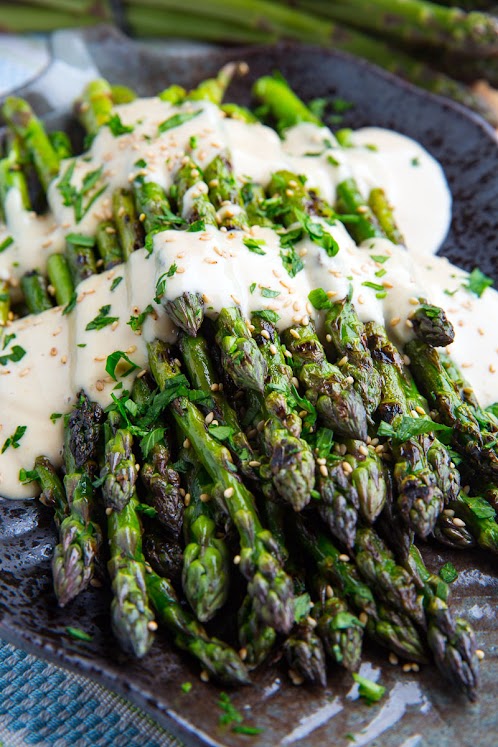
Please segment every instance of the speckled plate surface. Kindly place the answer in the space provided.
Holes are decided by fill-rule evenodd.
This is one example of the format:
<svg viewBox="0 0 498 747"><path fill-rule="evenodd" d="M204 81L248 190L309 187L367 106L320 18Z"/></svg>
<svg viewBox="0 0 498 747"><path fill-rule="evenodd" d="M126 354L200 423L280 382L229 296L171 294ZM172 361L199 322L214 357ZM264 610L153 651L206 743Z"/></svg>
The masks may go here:
<svg viewBox="0 0 498 747"><path fill-rule="evenodd" d="M272 745L383 747L494 747L498 742L498 642L497 621L498 579L496 561L478 552L455 554L423 547L428 564L436 569L450 559L461 573L453 587L453 610L467 616L476 628L479 647L485 651L478 703L469 704L449 690L434 668L427 665L420 674L406 673L388 664L385 652L367 646L361 672L385 684L386 694L380 703L370 708L360 703L349 676L333 671L326 690L291 686L282 667L262 671L254 677L254 686L232 692L233 701L251 723L264 728L260 736L248 738L219 727L218 689L199 681L197 666L176 652L164 636L159 634L149 655L139 662L122 654L111 636L108 615L109 596L105 590L90 589L66 609L58 610L51 586L50 559L56 536L49 511L36 503L0 500L0 636L37 655L91 677L127 696L190 745ZM240 50L194 50L188 55L172 56L170 51L148 51L108 29L86 31L72 51L65 48L66 61L75 55L82 71L85 67L85 44L96 66L111 82L129 84L141 94L151 94L174 82L190 87L231 59L247 59L251 78L279 68L302 98L336 95L356 104L345 116L343 126L375 125L393 128L420 141L443 164L454 198L453 222L442 252L468 270L477 264L498 281L498 145L492 129L459 107L422 93L365 63L342 55L288 45ZM48 113L54 104L47 87L55 82L50 69L24 90L40 112ZM251 82L245 79L231 88L232 99L246 104ZM94 635L91 643L71 640L64 629L71 624ZM195 684L188 695L180 687L187 679ZM57 75L65 74L59 63Z"/></svg>

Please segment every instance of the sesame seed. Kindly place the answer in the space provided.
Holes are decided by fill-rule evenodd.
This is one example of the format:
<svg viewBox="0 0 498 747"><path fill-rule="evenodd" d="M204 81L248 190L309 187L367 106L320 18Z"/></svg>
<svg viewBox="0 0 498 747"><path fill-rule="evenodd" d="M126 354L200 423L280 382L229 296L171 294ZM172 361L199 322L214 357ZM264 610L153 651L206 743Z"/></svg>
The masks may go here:
<svg viewBox="0 0 498 747"><path fill-rule="evenodd" d="M398 665L399 661L398 657L392 652L390 652L389 655L389 663L394 666Z"/></svg>
<svg viewBox="0 0 498 747"><path fill-rule="evenodd" d="M276 355L277 354L277 350L276 346L272 343L269 347L270 352L272 355Z"/></svg>
<svg viewBox="0 0 498 747"><path fill-rule="evenodd" d="M410 412L411 417L415 419L418 418L419 415L417 411L418 410L412 409Z"/></svg>
<svg viewBox="0 0 498 747"><path fill-rule="evenodd" d="M291 380L293 385L297 388L299 387L299 382L298 380L294 375Z"/></svg>
<svg viewBox="0 0 498 747"><path fill-rule="evenodd" d="M29 368L25 368L19 373L19 377L22 378L23 378L28 375L28 374L30 370Z"/></svg>
<svg viewBox="0 0 498 747"><path fill-rule="evenodd" d="M292 358L292 353L287 349L285 349L284 352L284 356L288 358Z"/></svg>
<svg viewBox="0 0 498 747"><path fill-rule="evenodd" d="M485 654L483 650L477 648L475 652L478 659L478 660L482 660L485 658Z"/></svg>
<svg viewBox="0 0 498 747"><path fill-rule="evenodd" d="M247 658L248 652L246 648L244 647L242 647L239 651L239 657L243 662Z"/></svg>
<svg viewBox="0 0 498 747"><path fill-rule="evenodd" d="M368 621L368 616L366 612L362 611L358 616L358 618L361 623L365 625Z"/></svg>
<svg viewBox="0 0 498 747"><path fill-rule="evenodd" d="M346 554L342 553L339 556L339 560L343 562L348 562L350 561L350 557Z"/></svg>
<svg viewBox="0 0 498 747"><path fill-rule="evenodd" d="M187 508L190 504L191 499L191 495L190 493L186 493L184 497L184 503Z"/></svg>
<svg viewBox="0 0 498 747"><path fill-rule="evenodd" d="M411 666L413 672L418 672L420 671L420 667L418 663L414 662L413 662Z"/></svg>
<svg viewBox="0 0 498 747"><path fill-rule="evenodd" d="M204 420L206 425L207 425L211 424L214 419L214 412L211 411L206 415Z"/></svg>
<svg viewBox="0 0 498 747"><path fill-rule="evenodd" d="M200 674L200 680L206 683L209 682L210 676L209 678L209 674L206 670L202 670Z"/></svg>
<svg viewBox="0 0 498 747"><path fill-rule="evenodd" d="M364 297L361 295L359 295L358 298L358 303L361 305L365 304L364 303Z"/></svg>
<svg viewBox="0 0 498 747"><path fill-rule="evenodd" d="M452 519L452 523L457 527L459 527L461 528L466 526L466 522L461 519L457 517L456 517Z"/></svg>
<svg viewBox="0 0 498 747"><path fill-rule="evenodd" d="M268 340L270 339L270 335L268 331L264 329L261 332L261 336L266 339Z"/></svg>
<svg viewBox="0 0 498 747"><path fill-rule="evenodd" d="M55 357L58 353L58 351L56 347L52 347L50 350L50 356Z"/></svg>
<svg viewBox="0 0 498 747"><path fill-rule="evenodd" d="M416 297L410 297L409 300L409 302L411 305L418 306L420 302L419 301Z"/></svg>
<svg viewBox="0 0 498 747"><path fill-rule="evenodd" d="M400 317L393 317L390 322L390 326L393 327L397 326L400 322Z"/></svg>
<svg viewBox="0 0 498 747"><path fill-rule="evenodd" d="M149 631L154 632L158 629L158 623L153 620L152 620L147 623L147 627Z"/></svg>
<svg viewBox="0 0 498 747"><path fill-rule="evenodd" d="M209 494L205 493L201 493L199 497L201 502L206 503L210 501L211 500L211 496Z"/></svg>
<svg viewBox="0 0 498 747"><path fill-rule="evenodd" d="M138 380L139 379L143 377L147 372L147 370L146 369L142 369L137 375Z"/></svg>
<svg viewBox="0 0 498 747"><path fill-rule="evenodd" d="M235 555L233 559L233 563L236 565L240 564L241 560L241 556L239 555Z"/></svg>
<svg viewBox="0 0 498 747"><path fill-rule="evenodd" d="M225 489L223 494L226 499L228 499L232 497L234 493L234 488L232 487L228 487L230 488Z"/></svg>
<svg viewBox="0 0 498 747"><path fill-rule="evenodd" d="M67 362L67 355L66 357L65 355L61 357L60 361L62 365L65 365Z"/></svg>
<svg viewBox="0 0 498 747"><path fill-rule="evenodd" d="M261 466L261 462L260 462L257 460L252 460L248 463L250 467L252 467L256 468Z"/></svg>
<svg viewBox="0 0 498 747"><path fill-rule="evenodd" d="M219 385L216 383L212 383L210 387L210 390L214 392L218 391L218 389Z"/></svg>
<svg viewBox="0 0 498 747"><path fill-rule="evenodd" d="M106 515L109 516L111 515L113 511L112 508L108 507L105 510Z"/></svg>
<svg viewBox="0 0 498 747"><path fill-rule="evenodd" d="M187 438L186 437L183 443L183 447L186 449L190 448L191 445L189 439Z"/></svg>
<svg viewBox="0 0 498 747"><path fill-rule="evenodd" d="M402 667L402 671L405 673L407 673L411 672L412 669L412 665L409 663L405 663Z"/></svg>
<svg viewBox="0 0 498 747"><path fill-rule="evenodd" d="M326 459L324 458L317 458L316 462L320 465L325 465L326 463Z"/></svg>
<svg viewBox="0 0 498 747"><path fill-rule="evenodd" d="M320 473L323 477L327 477L328 475L328 471L327 466L322 464L319 469Z"/></svg>
<svg viewBox="0 0 498 747"><path fill-rule="evenodd" d="M104 389L104 382L100 379L96 381L96 387L97 391L103 391Z"/></svg>
<svg viewBox="0 0 498 747"><path fill-rule="evenodd" d="M411 364L411 360L408 355L404 355L403 358L403 362L404 360L405 365L409 366Z"/></svg>
<svg viewBox="0 0 498 747"><path fill-rule="evenodd" d="M333 598L334 594L334 592L333 588L329 585L327 585L325 590L327 599L328 598Z"/></svg>
<svg viewBox="0 0 498 747"><path fill-rule="evenodd" d="M424 416L426 414L424 409L419 405L415 407L415 409L418 414Z"/></svg>
<svg viewBox="0 0 498 747"><path fill-rule="evenodd" d="M302 685L304 681L304 677L299 674L292 669L289 669L288 673L291 680L294 685L297 686Z"/></svg>
<svg viewBox="0 0 498 747"><path fill-rule="evenodd" d="M411 328L413 328L413 323L410 319L406 319L405 322L406 327Z"/></svg>
<svg viewBox="0 0 498 747"><path fill-rule="evenodd" d="M496 372L496 368L492 363L491 365L490 363L489 368L490 373L494 373Z"/></svg>
<svg viewBox="0 0 498 747"><path fill-rule="evenodd" d="M299 333L296 329L292 328L290 330L290 335L296 339L300 339L300 337Z"/></svg>
<svg viewBox="0 0 498 747"><path fill-rule="evenodd" d="M308 315L304 315L301 320L301 324L302 326L306 326L309 325L310 321L309 317Z"/></svg>
<svg viewBox="0 0 498 747"><path fill-rule="evenodd" d="M119 322L117 319L116 322L115 320L111 326L111 330L114 331L118 327L119 323Z"/></svg>
<svg viewBox="0 0 498 747"><path fill-rule="evenodd" d="M365 445L361 444L358 449L361 454L365 456L368 456L369 452L367 447Z"/></svg>

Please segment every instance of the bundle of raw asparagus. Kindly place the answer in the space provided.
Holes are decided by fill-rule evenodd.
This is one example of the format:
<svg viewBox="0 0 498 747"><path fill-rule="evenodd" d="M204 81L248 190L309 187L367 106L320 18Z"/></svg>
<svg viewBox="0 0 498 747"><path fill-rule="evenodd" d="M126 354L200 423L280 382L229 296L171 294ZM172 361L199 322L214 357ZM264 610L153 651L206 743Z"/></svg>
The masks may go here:
<svg viewBox="0 0 498 747"><path fill-rule="evenodd" d="M498 85L498 22L494 14L498 5L492 0L465 0L457 5L448 1L432 2L425 0L284 0L275 3L270 0L197 0L189 3L188 14L180 0L124 0L120 3L103 0L9 0L0 3L1 29L14 32L46 31L64 27L82 27L104 22L115 23L133 35L189 38L231 44L272 43L286 38L348 52L364 58L432 92L452 98L478 111L496 124L498 116L482 89L472 91L467 84L484 79L494 86Z"/></svg>
<svg viewBox="0 0 498 747"><path fill-rule="evenodd" d="M98 561L105 536L109 546L108 577L113 590L112 627L123 649L142 657L148 652L158 623L168 630L174 643L198 659L204 670L222 681L241 682L276 649L285 655L294 682L326 683L326 662L354 671L360 664L363 635L413 664L433 659L443 675L473 700L479 675L474 634L466 621L454 617L448 605L449 585L427 569L413 538L430 539L455 548L479 547L497 553L498 535L494 506L498 492L497 418L479 405L460 373L435 349L452 341L454 332L441 309L422 303L411 317L415 338L400 352L379 324L361 322L349 297L337 301L318 288L310 296L311 305L325 314L325 340L319 340L312 317L279 333L275 314L263 309L245 320L237 306L222 309L216 319L207 318L201 294L191 292L164 303L164 310L181 330L177 347L157 339L148 345L149 366L105 411L82 392L66 419L63 475L42 455L26 477L39 482L43 504L53 507L59 538L53 557L54 588L60 605L66 605L98 576ZM373 190L367 203L351 178L338 185L336 206L329 205L292 172L275 172L268 187L236 181L228 153L216 156L203 171L186 152L170 193L140 176L113 196L113 221L104 221L86 242L67 240L66 253L49 256L47 270L52 294L69 312L79 280L124 261L158 231L197 229L222 221L221 230L236 231L258 223L285 232L307 216L325 252L327 246L315 217L343 220L356 241L381 236L400 238L383 190ZM14 184L30 210L29 175L44 189L59 172L59 160L72 152L64 133L48 133L25 101L10 97L2 108L9 130L7 152L0 164L0 193L3 203ZM75 110L90 137L103 127L124 128L113 107L133 95L100 79L87 87ZM279 77L258 79L253 92L281 129L300 122L320 122ZM204 81L192 92L171 85L160 97L171 102L206 99L224 108L227 116L254 121L252 112L222 101L232 71L223 70L217 79ZM54 303L42 273L33 270L22 281L25 303L32 314L42 313ZM231 644L208 635L202 623L222 619ZM2 312L9 320L8 291L4 288ZM117 366L111 350L106 369Z"/></svg>

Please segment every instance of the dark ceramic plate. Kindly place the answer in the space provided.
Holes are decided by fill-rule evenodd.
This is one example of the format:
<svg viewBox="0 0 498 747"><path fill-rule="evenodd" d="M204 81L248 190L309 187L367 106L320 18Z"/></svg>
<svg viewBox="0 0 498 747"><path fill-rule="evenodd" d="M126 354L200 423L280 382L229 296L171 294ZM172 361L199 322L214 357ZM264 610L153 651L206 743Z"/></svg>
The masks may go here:
<svg viewBox="0 0 498 747"><path fill-rule="evenodd" d="M149 655L139 662L120 653L109 629L107 592L90 588L67 609L58 610L51 587L50 558L55 539L50 513L37 503L0 501L0 636L37 655L87 675L124 694L191 745L313 745L399 747L475 745L490 747L497 744L498 645L496 606L498 583L491 561L478 553L444 553L444 561L451 559L461 573L453 586L453 610L467 616L477 629L478 646L486 651L478 703L470 705L450 690L430 665L417 675L389 665L384 651L367 648L362 673L381 680L388 690L382 702L370 708L358 702L349 677L334 670L326 690L291 686L282 667L257 673L254 685L233 693L233 703L247 715L247 722L265 728L261 736L249 738L219 728L218 689L199 681L197 667L173 649L166 638L159 635ZM96 29L83 35L97 68L113 82L128 84L142 94L151 94L174 82L190 87L231 59L246 59L253 77L278 69L286 76L299 95L308 100L320 96L340 96L356 105L344 118L343 126L377 125L396 129L420 141L443 165L454 196L454 219L442 251L468 270L477 264L498 281L498 146L493 131L478 118L459 107L419 91L361 61L343 55L293 46L266 47L243 50L209 50L175 58L166 52L149 52L107 29ZM49 110L39 81L23 90L43 112ZM91 644L70 639L64 629L70 624L94 635ZM232 87L233 99L246 104L251 83L246 79ZM427 561L436 569L444 562L438 551L426 549ZM188 695L180 686L187 679L195 684Z"/></svg>

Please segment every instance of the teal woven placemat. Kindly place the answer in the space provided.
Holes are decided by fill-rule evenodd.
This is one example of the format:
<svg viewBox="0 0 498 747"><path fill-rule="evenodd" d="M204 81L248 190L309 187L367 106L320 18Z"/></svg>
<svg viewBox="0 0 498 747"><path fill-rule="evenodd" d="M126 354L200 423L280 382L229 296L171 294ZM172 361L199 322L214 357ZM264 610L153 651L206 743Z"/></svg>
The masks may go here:
<svg viewBox="0 0 498 747"><path fill-rule="evenodd" d="M155 723L144 713L119 696L96 683L47 663L20 650L0 640L0 747L24 747L31 745L48 747L182 747L180 742Z"/></svg>

